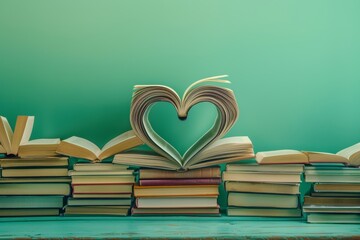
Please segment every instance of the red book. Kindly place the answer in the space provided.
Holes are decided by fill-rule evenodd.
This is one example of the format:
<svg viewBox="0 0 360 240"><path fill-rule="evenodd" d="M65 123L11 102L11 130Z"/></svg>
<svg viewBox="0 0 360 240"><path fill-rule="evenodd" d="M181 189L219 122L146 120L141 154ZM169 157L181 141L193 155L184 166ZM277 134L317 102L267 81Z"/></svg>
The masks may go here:
<svg viewBox="0 0 360 240"><path fill-rule="evenodd" d="M221 184L221 178L200 178L196 179L144 179L139 181L139 185L144 186L165 186L184 185L217 185Z"/></svg>

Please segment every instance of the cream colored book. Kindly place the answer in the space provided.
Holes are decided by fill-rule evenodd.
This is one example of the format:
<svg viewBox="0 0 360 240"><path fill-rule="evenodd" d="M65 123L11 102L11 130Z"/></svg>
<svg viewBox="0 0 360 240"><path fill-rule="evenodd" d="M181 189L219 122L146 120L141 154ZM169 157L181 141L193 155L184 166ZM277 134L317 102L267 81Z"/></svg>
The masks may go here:
<svg viewBox="0 0 360 240"><path fill-rule="evenodd" d="M32 157L48 157L57 155L55 151L57 147L60 142L60 138L50 139L40 139L30 140L31 134L33 129L34 121L34 116L18 116L17 119L14 131L12 129L8 121L5 117L0 116L0 140L2 147L0 147L0 153L5 153L8 155L18 155L23 158Z"/></svg>
<svg viewBox="0 0 360 240"><path fill-rule="evenodd" d="M255 207L278 208L296 208L299 206L299 202L298 195L291 195L273 194L251 193L246 193L230 192L228 196L228 206L249 207Z"/></svg>
<svg viewBox="0 0 360 240"><path fill-rule="evenodd" d="M241 192L266 193L287 194L300 194L300 184L294 184L274 183L252 182L242 182L228 181L230 182L225 182L225 188L227 192Z"/></svg>
<svg viewBox="0 0 360 240"><path fill-rule="evenodd" d="M70 184L66 183L9 183L7 184L3 183L1 184L0 185L0 195L69 195L70 193Z"/></svg>
<svg viewBox="0 0 360 240"><path fill-rule="evenodd" d="M12 168L2 169L2 177L64 177L68 175L68 169L66 168L44 168L22 169L18 168L10 169Z"/></svg>
<svg viewBox="0 0 360 240"><path fill-rule="evenodd" d="M310 164L311 163L342 163L353 166L360 166L360 143L358 143L351 146L341 150L336 153L336 154L324 152L303 152L308 156Z"/></svg>
<svg viewBox="0 0 360 240"><path fill-rule="evenodd" d="M199 168L251 158L254 156L252 143L248 137L239 137L223 138L228 131L232 128L239 116L239 111L236 99L232 90L228 88L216 86L212 83L231 83L227 80L221 78L228 77L225 75L202 79L191 84L180 97L177 92L168 86L158 85L136 85L134 88L130 112L130 122L135 134L157 154L150 154L136 153L128 155L127 153L116 155L114 159L114 163L172 170L185 170ZM217 116L211 128L201 137L182 155L169 143L154 131L149 120L150 108L157 102L168 102L173 105L177 113L178 118L184 121L187 119L188 111L195 105L202 102L208 102L214 105L217 110Z"/></svg>
<svg viewBox="0 0 360 240"><path fill-rule="evenodd" d="M275 150L273 151L268 151L260 152L256 153L256 161L260 164L305 164L309 163L307 155L299 151L295 150Z"/></svg>
<svg viewBox="0 0 360 240"><path fill-rule="evenodd" d="M53 139L40 139L32 140L23 144L19 146L18 151L18 153L19 157L24 158L28 158L40 156L47 157L53 157L58 155L56 152L57 148L60 143L60 139L59 138L55 138Z"/></svg>
<svg viewBox="0 0 360 240"><path fill-rule="evenodd" d="M114 138L104 145L101 150L98 146L86 139L74 136L62 141L59 145L57 149L57 153L69 156L81 158L86 159L93 161L98 162L115 154L135 147L144 144L135 134L132 130L130 130Z"/></svg>
<svg viewBox="0 0 360 240"><path fill-rule="evenodd" d="M29 141L32 132L34 121L34 116L18 116L16 123L15 130L13 131L8 121L4 116L0 116L0 140L2 147L6 152L6 154L10 154L17 155L18 149L20 145L25 143Z"/></svg>
<svg viewBox="0 0 360 240"><path fill-rule="evenodd" d="M256 155L256 161L260 164L296 164L300 163L304 164L319 163L341 163L347 165L356 166L360 166L360 142L351 146L341 150L335 154L334 153L320 152L308 151L286 150L279 150L259 152Z"/></svg>

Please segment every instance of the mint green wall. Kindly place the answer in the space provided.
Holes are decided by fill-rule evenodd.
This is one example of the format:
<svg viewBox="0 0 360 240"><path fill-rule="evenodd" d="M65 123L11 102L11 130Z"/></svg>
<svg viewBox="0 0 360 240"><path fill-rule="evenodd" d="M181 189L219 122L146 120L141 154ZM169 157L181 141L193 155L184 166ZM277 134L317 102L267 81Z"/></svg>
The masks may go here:
<svg viewBox="0 0 360 240"><path fill-rule="evenodd" d="M94 141L100 145L116 135L130 128L128 117L133 84L167 84L182 93L189 84L198 79L214 75L229 74L240 108L240 119L228 135L248 135L253 141L256 150L289 148L335 152L360 140L360 1L286 1L218 1L208 0L186 1L94 1L90 0L74 1L31 1L1 0L0 5L0 114L7 117L13 126L17 114L30 114L36 116L33 138L81 136ZM209 126L215 110L209 105L195 107L190 113L190 123L184 122L180 128L174 110L165 104L158 104L152 113L153 126L182 151ZM184 132L189 136L183 139Z"/></svg>

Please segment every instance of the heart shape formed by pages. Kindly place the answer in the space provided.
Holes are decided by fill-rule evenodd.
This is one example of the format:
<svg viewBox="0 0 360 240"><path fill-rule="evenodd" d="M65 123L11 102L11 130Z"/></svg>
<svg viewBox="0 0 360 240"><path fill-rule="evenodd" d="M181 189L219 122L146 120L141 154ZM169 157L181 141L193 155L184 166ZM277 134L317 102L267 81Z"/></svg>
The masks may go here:
<svg viewBox="0 0 360 240"><path fill-rule="evenodd" d="M182 98L172 89L166 86L158 85L136 85L134 90L130 114L130 122L135 133L140 139L157 153L170 161L174 169L187 169L193 164L201 161L197 156L210 145L224 136L229 131L236 121L239 115L238 107L236 99L232 90L227 88L211 85L199 85L202 83L216 82L225 83L229 83L229 81L220 79L224 76L218 76L200 80L189 86L184 93ZM217 116L212 127L189 148L183 156L170 144L155 132L149 121L149 114L152 106L158 102L168 102L172 104L177 112L179 119L186 120L188 113L192 106L202 102L208 102L213 104L217 110ZM153 163L156 165L156 158Z"/></svg>

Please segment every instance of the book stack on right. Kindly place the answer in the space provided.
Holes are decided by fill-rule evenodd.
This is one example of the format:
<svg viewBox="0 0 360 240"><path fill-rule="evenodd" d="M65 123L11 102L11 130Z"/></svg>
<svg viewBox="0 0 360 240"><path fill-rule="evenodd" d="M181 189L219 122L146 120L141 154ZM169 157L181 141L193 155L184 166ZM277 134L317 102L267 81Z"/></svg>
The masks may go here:
<svg viewBox="0 0 360 240"><path fill-rule="evenodd" d="M220 216L219 207L217 201L219 193L218 187L221 182L221 172L219 167L210 167L182 172L160 170L143 168L139 170L139 184L134 187L135 205L132 209L132 215L187 215L210 216Z"/></svg>
<svg viewBox="0 0 360 240"><path fill-rule="evenodd" d="M322 164L314 164L305 168L305 181L312 184L310 193L304 199L303 211L307 214L307 221L311 223L360 223L360 170L359 166L360 162L360 142L335 154L310 152L308 153L310 161L315 162L322 162Z"/></svg>
<svg viewBox="0 0 360 240"><path fill-rule="evenodd" d="M225 183L225 189L228 194L228 205L227 212L229 216L258 217L276 217L297 218L302 217L300 193L300 184L302 179L303 169L303 163L307 163L307 157L303 154L299 154L290 150L281 150L277 151L261 152L256 154L256 160L248 161L232 164L227 164L226 169L223 173L223 180Z"/></svg>

